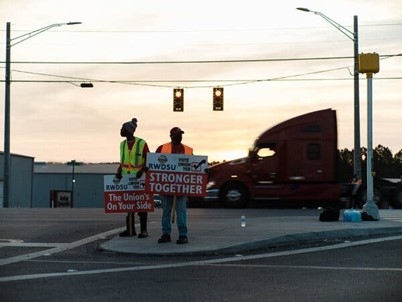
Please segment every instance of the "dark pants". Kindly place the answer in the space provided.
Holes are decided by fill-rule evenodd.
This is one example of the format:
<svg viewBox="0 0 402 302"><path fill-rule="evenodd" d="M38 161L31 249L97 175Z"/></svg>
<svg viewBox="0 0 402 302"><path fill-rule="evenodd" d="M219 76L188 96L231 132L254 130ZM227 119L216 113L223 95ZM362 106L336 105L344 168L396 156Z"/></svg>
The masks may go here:
<svg viewBox="0 0 402 302"><path fill-rule="evenodd" d="M148 212L137 212L138 217L139 215L140 221L140 232L147 232L147 220ZM131 216L132 235L134 235L136 234L135 229L135 213L127 213L126 222L126 226L128 231L130 232L129 224L130 216Z"/></svg>

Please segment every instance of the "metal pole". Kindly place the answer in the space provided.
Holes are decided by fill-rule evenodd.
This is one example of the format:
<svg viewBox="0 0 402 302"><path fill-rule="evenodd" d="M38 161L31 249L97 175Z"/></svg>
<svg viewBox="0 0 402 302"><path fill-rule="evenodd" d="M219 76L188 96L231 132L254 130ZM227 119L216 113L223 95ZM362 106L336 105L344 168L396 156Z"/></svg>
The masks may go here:
<svg viewBox="0 0 402 302"><path fill-rule="evenodd" d="M73 208L74 202L74 196L75 180L75 168L76 162L74 159L72 162L72 189L71 204L71 208Z"/></svg>
<svg viewBox="0 0 402 302"><path fill-rule="evenodd" d="M11 165L10 144L10 82L11 84L10 77L11 43L10 30L11 26L9 21L6 24L6 56L5 79L5 88L4 127L4 163L3 186L3 207L10 207L10 169Z"/></svg>
<svg viewBox="0 0 402 302"><path fill-rule="evenodd" d="M367 137L367 202L373 201L373 187L372 166L373 153L372 142L372 135L373 131L372 118L373 114L372 113L372 77L368 76L367 81L367 89L368 93L367 100Z"/></svg>
<svg viewBox="0 0 402 302"><path fill-rule="evenodd" d="M358 40L358 16L354 16L354 40L353 38L354 46L354 175L357 175L358 178L361 178L361 166L360 145L360 117L359 94L359 72L358 67L359 61L358 57L359 53Z"/></svg>
<svg viewBox="0 0 402 302"><path fill-rule="evenodd" d="M372 120L373 116L372 111L372 73L367 73L367 174L366 172L367 178L367 193L366 202L363 207L363 211L369 215L375 220L379 220L379 215L378 206L374 203L373 184L372 166L373 154L372 142L373 130L373 124Z"/></svg>

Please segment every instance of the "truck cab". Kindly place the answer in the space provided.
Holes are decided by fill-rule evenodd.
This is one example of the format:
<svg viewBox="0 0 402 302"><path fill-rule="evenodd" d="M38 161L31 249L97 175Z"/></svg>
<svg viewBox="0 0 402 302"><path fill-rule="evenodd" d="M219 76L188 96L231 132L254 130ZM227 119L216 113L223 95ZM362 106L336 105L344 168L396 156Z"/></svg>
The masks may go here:
<svg viewBox="0 0 402 302"><path fill-rule="evenodd" d="M337 126L336 111L331 109L324 109L295 117L270 128L259 135L250 149L247 157L218 164L210 167L208 173L207 195L204 199L205 202L221 201L225 207L233 207L238 208L247 206L250 201L270 202L276 204L283 204L287 202L309 202L318 205L338 204L340 199L340 187L337 174Z"/></svg>

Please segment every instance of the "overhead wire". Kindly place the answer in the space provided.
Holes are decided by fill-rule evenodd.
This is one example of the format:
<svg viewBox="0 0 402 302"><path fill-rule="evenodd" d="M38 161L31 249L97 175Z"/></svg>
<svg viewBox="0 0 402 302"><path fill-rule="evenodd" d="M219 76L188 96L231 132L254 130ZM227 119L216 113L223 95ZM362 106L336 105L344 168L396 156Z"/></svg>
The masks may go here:
<svg viewBox="0 0 402 302"><path fill-rule="evenodd" d="M219 60L194 60L172 61L13 61L12 64L53 64L90 65L140 65L144 64L148 65L157 64L157 65L164 64L209 64L232 63L249 63L272 62L301 61L326 60L331 60L352 59L355 57L351 56L338 56L336 57L315 57L293 58L273 58L251 59L241 59ZM384 55L380 55L380 58L386 58L402 56L402 54L393 54L389 55L388 54ZM0 63L5 63L4 61Z"/></svg>
<svg viewBox="0 0 402 302"><path fill-rule="evenodd" d="M66 80L13 80L13 82L31 82L54 83L75 83L84 81L98 83L122 84L142 86L163 87L174 87L177 85L163 85L160 83L227 83L223 86L243 85L261 82L276 81L299 81L348 80L351 78L337 78L319 79L315 78L309 79L300 79L300 77L325 73L343 69L347 69L352 77L353 76L347 65L340 67L285 76L259 79L251 79L203 80L197 79L187 80L181 79L159 80L105 80L89 78L67 76L44 73L19 70L12 70L15 72L41 76L60 78ZM43 64L129 64L194 64L217 63L243 63L266 62L293 61L326 60L332 60L349 59L354 57L313 57L309 58L292 58L270 59L252 59L230 60L181 61L164 61L142 62L66 62L14 62L12 63ZM402 54L392 54L390 55L381 55L381 60L402 56ZM186 86L186 88L192 88L211 87L215 85L196 85L191 86ZM375 78L385 80L401 79L401 77L388 77L386 78Z"/></svg>

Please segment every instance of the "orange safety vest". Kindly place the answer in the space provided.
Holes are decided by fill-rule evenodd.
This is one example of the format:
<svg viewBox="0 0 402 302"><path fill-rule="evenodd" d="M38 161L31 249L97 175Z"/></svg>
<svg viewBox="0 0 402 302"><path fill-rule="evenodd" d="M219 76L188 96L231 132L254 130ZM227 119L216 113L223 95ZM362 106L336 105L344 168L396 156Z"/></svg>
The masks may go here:
<svg viewBox="0 0 402 302"><path fill-rule="evenodd" d="M146 143L142 138L135 137L135 141L133 146L131 150L128 149L128 145L126 139L120 143L120 158L121 158L120 162L122 170L122 174L133 174L139 171L143 167L145 160L143 153L144 147Z"/></svg>
<svg viewBox="0 0 402 302"><path fill-rule="evenodd" d="M169 143L163 144L161 149L161 153L171 153L172 151L172 144L170 141ZM184 154L191 155L193 154L193 148L190 147L183 144L182 144L184 148Z"/></svg>

